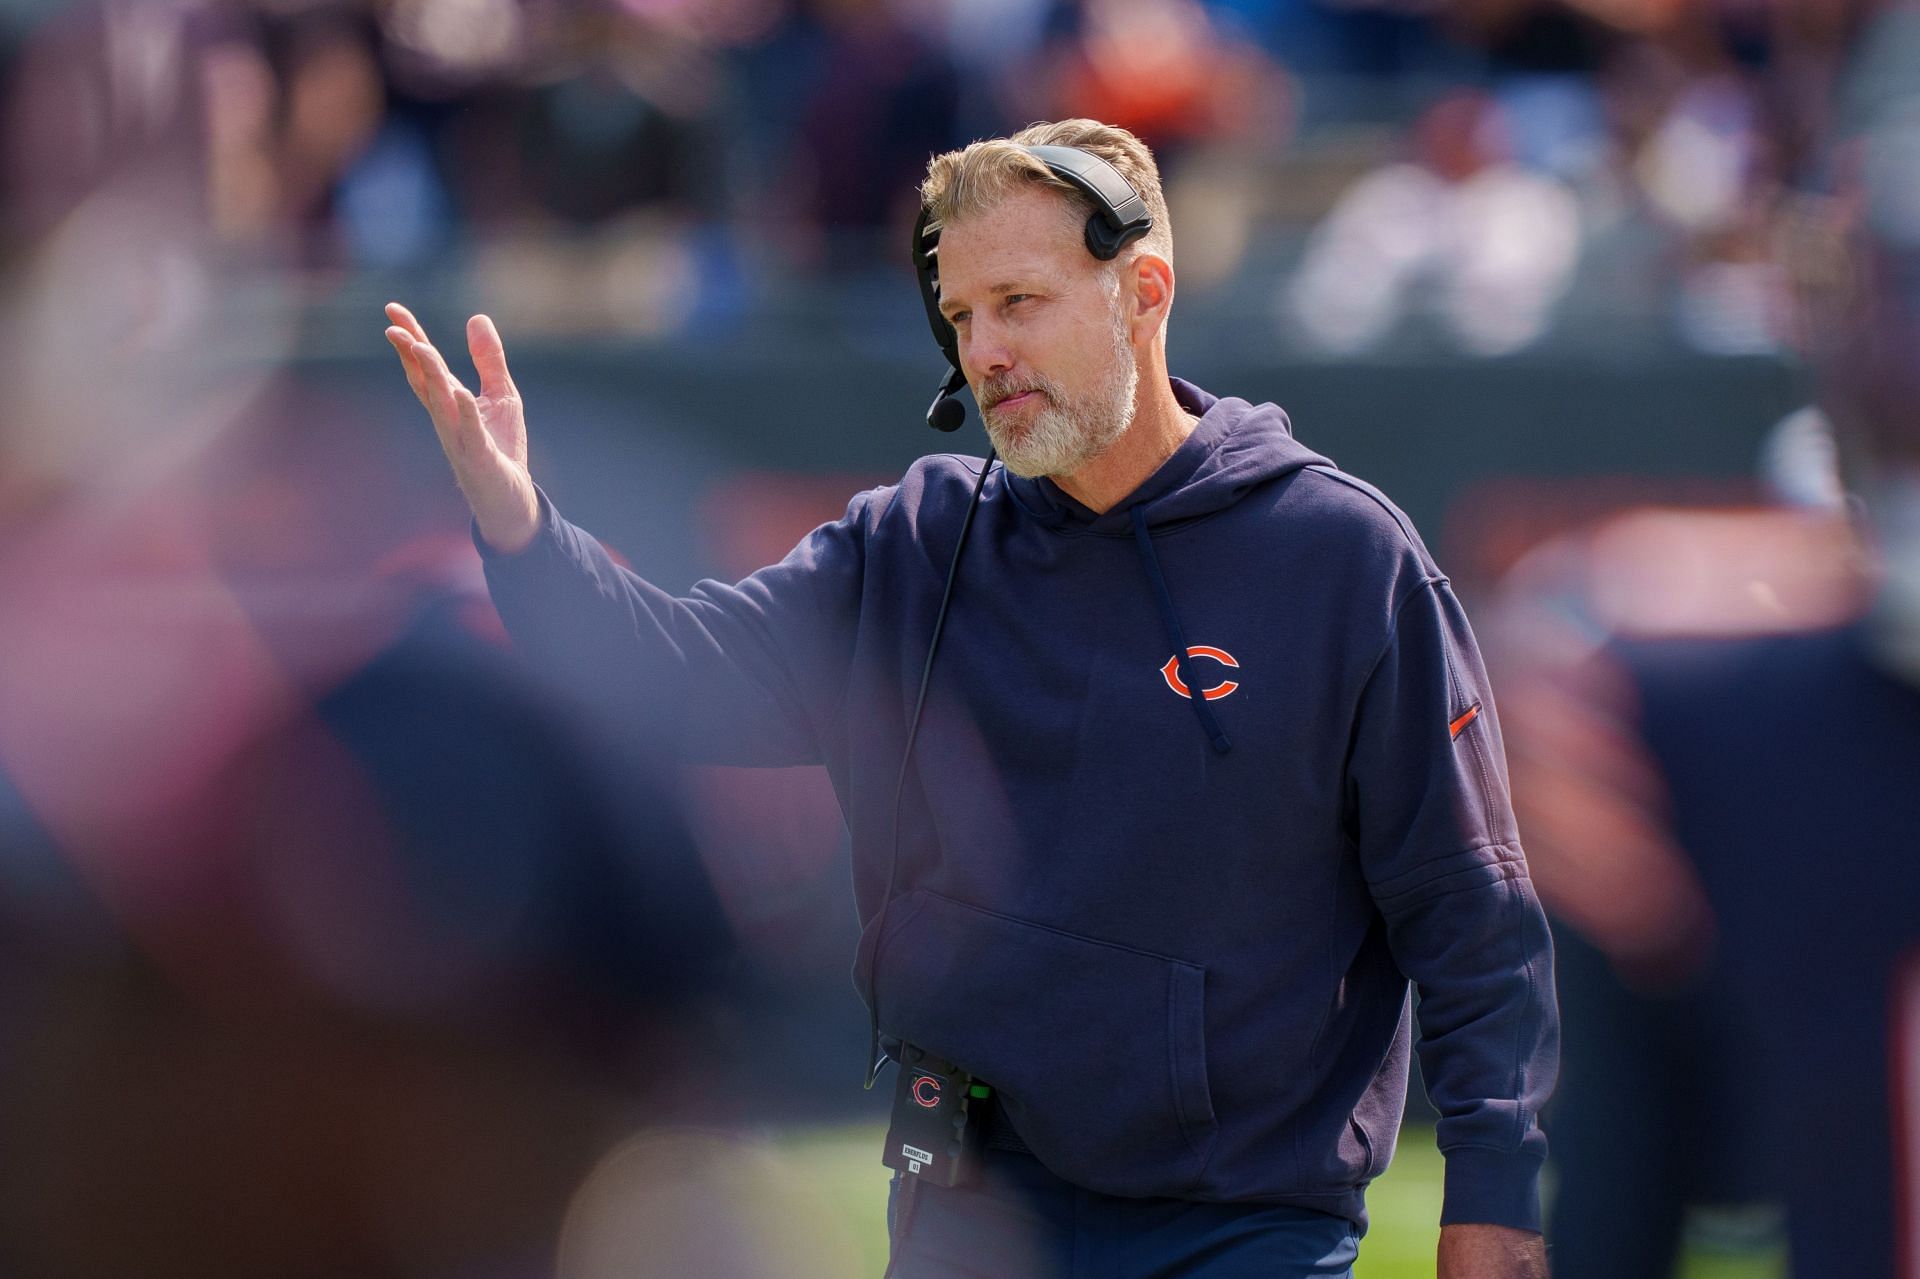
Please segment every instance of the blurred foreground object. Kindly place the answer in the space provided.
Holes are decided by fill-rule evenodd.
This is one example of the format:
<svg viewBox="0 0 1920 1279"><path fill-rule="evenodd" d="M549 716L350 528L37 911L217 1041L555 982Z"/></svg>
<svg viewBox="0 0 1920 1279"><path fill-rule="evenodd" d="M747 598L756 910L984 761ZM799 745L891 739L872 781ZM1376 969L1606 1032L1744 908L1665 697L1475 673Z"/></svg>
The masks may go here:
<svg viewBox="0 0 1920 1279"><path fill-rule="evenodd" d="M1516 802L1528 830L1544 899L1629 985L1609 985L1602 966L1567 948L1568 1072L1554 1141L1564 1167L1557 1275L1659 1273L1684 1202L1782 1194L1794 1274L1904 1279L1920 1273L1920 864L1912 855L1920 813L1920 493L1920 165L1920 10L1902 4L1871 26L1855 64L1837 135L1822 152L1823 195L1803 197L1775 247L1779 269L1796 282L1800 341L1815 368L1843 479L1878 561L1870 575L1836 530L1840 514L1773 516L1827 526L1830 603L1870 576L1856 619L1786 599L1774 582L1795 580L1790 544L1774 539L1773 622L1751 606L1714 614L1711 577L1693 599L1652 589L1690 560L1732 568L1765 544L1758 524L1701 560L1706 516L1686 516L1609 561L1603 533L1588 544L1568 620L1557 665L1535 630L1528 692L1510 696ZM1805 446L1805 420L1778 435L1769 465ZM1606 598L1628 601L1629 625L1594 623ZM1774 482L1833 511L1828 485ZM1606 1197L1609 1211L1569 1219L1570 1204ZM1742 595L1741 577L1726 572L1719 595Z"/></svg>
<svg viewBox="0 0 1920 1279"><path fill-rule="evenodd" d="M831 1211L816 1171L791 1154L737 1134L689 1129L670 1129L637 1137L608 1155L570 1204L560 1246L557 1279L844 1279L860 1270L860 1243Z"/></svg>
<svg viewBox="0 0 1920 1279"><path fill-rule="evenodd" d="M1561 1005L1568 1032L1566 1082L1550 1118L1559 1181L1549 1228L1560 1278L1671 1274L1685 1233L1711 1221L1727 1242L1767 1243L1780 1160L1761 1115L1761 1077L1753 1058L1758 1039L1715 956L1716 917L1695 861L1674 832L1671 783L1641 737L1643 688L1618 659L1623 645L1654 642L1695 646L1737 635L1775 639L1843 623L1858 612L1862 595L1861 552L1843 517L1834 512L1741 506L1649 506L1595 520L1532 551L1506 575L1489 643L1507 693L1516 812L1535 847L1536 879L1553 920L1562 964Z"/></svg>
<svg viewBox="0 0 1920 1279"><path fill-rule="evenodd" d="M456 512L415 490L403 439L365 406L284 371L296 319L287 288L230 288L222 253L240 252L274 186L251 166L264 63L211 3L79 5L40 28L10 102L6 134L15 161L0 303L0 791L0 1274L78 1278L234 1275L415 1277L544 1272L571 1192L606 1150L649 1123L707 1107L708 995L727 979L731 944L687 831L634 735L610 739L506 653ZM328 39L312 46L319 81L292 116L333 159L354 141L324 103L361 83L351 47Z"/></svg>

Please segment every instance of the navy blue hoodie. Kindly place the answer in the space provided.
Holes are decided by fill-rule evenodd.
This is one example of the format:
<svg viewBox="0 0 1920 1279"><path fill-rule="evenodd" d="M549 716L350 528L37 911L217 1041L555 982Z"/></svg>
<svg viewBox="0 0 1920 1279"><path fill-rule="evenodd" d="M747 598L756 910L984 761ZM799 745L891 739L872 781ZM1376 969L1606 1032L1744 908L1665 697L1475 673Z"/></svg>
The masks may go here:
<svg viewBox="0 0 1920 1279"><path fill-rule="evenodd" d="M922 459L895 485L862 493L780 562L732 586L706 581L678 599L613 564L596 541L543 505L542 533L519 555L482 554L505 624L538 661L582 654L647 672L646 687L671 694L684 754L717 763L827 766L850 828L863 961L874 951L880 1029L957 1063L996 1088L1013 1126L1039 1159L1067 1180L1106 1194L1288 1203L1364 1219L1363 1188L1390 1160L1406 1090L1413 986L1418 991L1422 1061L1447 1161L1445 1220L1538 1228L1537 1176L1546 1147L1534 1120L1555 1078L1557 1044L1549 943L1514 827L1494 706L1467 619L1409 522L1379 494L1296 442L1281 409L1212 396L1176 379L1175 394L1202 419L1182 446L1122 504L1096 515L1047 481L990 474L961 565L900 810L896 894L885 913L896 780L942 588L980 462L950 455Z"/></svg>

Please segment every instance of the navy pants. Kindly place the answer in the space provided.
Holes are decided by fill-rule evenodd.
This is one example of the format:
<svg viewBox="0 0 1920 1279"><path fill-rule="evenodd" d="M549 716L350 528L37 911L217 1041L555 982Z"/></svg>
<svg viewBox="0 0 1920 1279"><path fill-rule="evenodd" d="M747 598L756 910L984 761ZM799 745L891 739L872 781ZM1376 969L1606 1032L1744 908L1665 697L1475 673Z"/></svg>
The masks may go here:
<svg viewBox="0 0 1920 1279"><path fill-rule="evenodd" d="M887 1210L893 1251L888 1279L1335 1279L1349 1279L1358 1248L1358 1228L1344 1218L1300 1208L1112 1197L1084 1190L1054 1176L1029 1155L990 1149L984 1153L980 1184L963 1190L920 1183L907 1187L896 1173Z"/></svg>

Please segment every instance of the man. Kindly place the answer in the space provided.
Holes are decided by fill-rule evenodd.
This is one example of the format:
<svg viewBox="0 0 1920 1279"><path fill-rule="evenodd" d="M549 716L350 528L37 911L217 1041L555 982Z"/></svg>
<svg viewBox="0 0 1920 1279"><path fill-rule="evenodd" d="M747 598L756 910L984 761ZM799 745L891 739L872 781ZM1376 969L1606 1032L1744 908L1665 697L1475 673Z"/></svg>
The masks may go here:
<svg viewBox="0 0 1920 1279"><path fill-rule="evenodd" d="M940 223L940 308L1003 468L952 455L923 459L896 485L861 494L787 557L732 587L706 581L678 600L614 565L594 541L559 517L528 476L521 408L493 325L476 316L467 332L483 391L469 395L403 307L388 330L470 501L494 599L520 643L544 656L592 645L685 694L675 718L689 755L738 763L827 765L851 831L862 936L859 984L883 1034L953 1062L992 1088L998 1115L977 1187L950 1190L907 1177L896 1212L893 1273L906 1279L954 1275L1347 1275L1365 1221L1363 1188L1390 1160L1404 1098L1410 1037L1409 977L1420 988L1423 1059L1449 1167L1438 1272L1452 1279L1543 1276L1536 1182L1545 1144L1533 1121L1555 1074L1556 1038L1549 945L1511 820L1498 727L1474 641L1447 585L1402 514L1295 441L1279 408L1219 398L1168 376L1164 340L1174 289L1171 231L1150 153L1130 133L1070 120L935 158L921 194ZM1088 251L1089 201L1028 149L1072 146L1113 164L1152 211L1153 229L1105 263ZM975 481L983 483L909 757L909 723Z"/></svg>

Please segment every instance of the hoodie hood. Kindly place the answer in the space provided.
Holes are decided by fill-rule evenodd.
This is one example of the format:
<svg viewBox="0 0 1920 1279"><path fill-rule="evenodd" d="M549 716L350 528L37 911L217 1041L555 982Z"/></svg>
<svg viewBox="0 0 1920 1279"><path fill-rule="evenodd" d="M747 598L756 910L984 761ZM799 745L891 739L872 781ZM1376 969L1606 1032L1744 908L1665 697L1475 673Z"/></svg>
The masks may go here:
<svg viewBox="0 0 1920 1279"><path fill-rule="evenodd" d="M1312 464L1331 465L1330 461L1294 439L1287 414L1275 404L1216 397L1180 378L1169 379L1178 403L1201 419L1181 446L1129 496L1104 513L1095 513L1045 477L1030 479L1006 473L1010 494L1025 511L1057 531L1123 537L1132 536L1132 508L1143 507L1146 524L1155 529L1209 515L1232 506L1255 486Z"/></svg>

